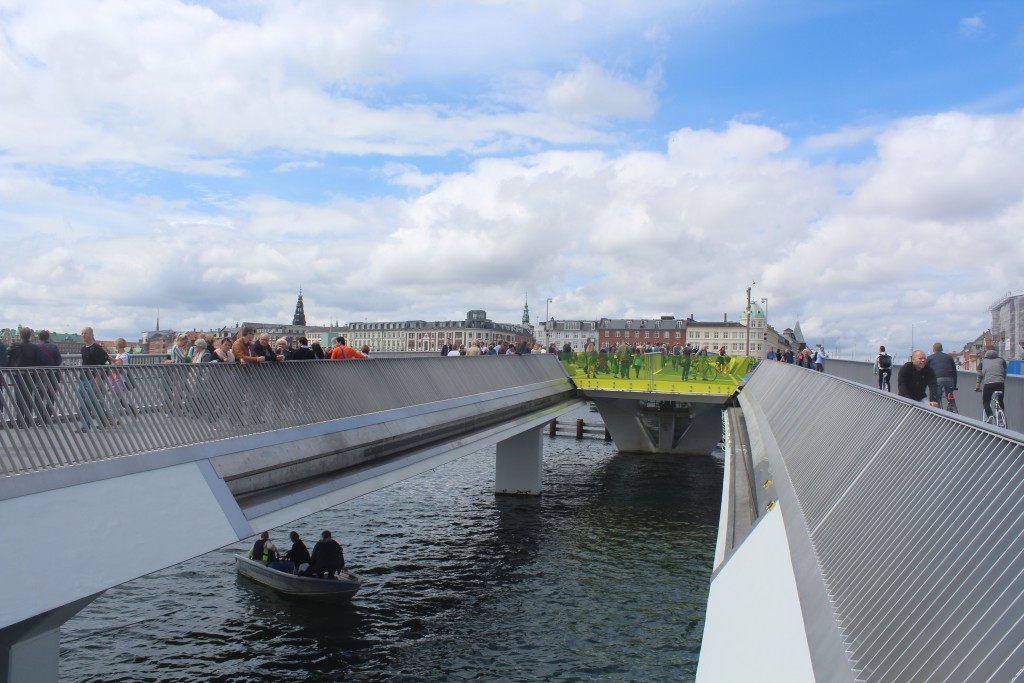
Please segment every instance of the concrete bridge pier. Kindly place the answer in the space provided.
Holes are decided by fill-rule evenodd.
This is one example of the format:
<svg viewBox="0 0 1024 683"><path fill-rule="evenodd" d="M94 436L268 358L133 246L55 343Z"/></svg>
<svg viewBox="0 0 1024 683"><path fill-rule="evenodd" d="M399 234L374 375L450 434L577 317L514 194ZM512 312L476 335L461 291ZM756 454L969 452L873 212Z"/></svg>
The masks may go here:
<svg viewBox="0 0 1024 683"><path fill-rule="evenodd" d="M593 399L618 450L622 452L693 454L708 455L722 439L721 404L723 397L717 402L695 402L651 401L634 398L597 398Z"/></svg>
<svg viewBox="0 0 1024 683"><path fill-rule="evenodd" d="M58 675L60 640L60 627L104 592L100 592L0 629L0 683L58 683Z"/></svg>
<svg viewBox="0 0 1024 683"><path fill-rule="evenodd" d="M542 428L532 428L497 443L496 450L495 494L526 495L540 495L542 491L543 451Z"/></svg>

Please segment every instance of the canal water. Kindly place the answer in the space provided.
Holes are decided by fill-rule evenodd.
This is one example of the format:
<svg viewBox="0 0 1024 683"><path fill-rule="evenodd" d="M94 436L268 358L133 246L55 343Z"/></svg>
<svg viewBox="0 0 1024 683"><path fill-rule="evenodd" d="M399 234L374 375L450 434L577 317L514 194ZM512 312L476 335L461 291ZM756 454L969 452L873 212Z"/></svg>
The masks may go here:
<svg viewBox="0 0 1024 683"><path fill-rule="evenodd" d="M287 549L287 531L297 529L310 548L325 527L344 545L349 568L364 577L363 588L350 605L326 606L288 600L234 575L232 555L249 549L246 541L112 589L62 628L60 681L226 681L688 681L695 675L715 545L723 467L715 457L620 454L605 441L545 437L544 494L538 498L495 497L493 490L495 449L488 448L437 469L273 531L272 540ZM97 552L131 553L112 539L98 539Z"/></svg>

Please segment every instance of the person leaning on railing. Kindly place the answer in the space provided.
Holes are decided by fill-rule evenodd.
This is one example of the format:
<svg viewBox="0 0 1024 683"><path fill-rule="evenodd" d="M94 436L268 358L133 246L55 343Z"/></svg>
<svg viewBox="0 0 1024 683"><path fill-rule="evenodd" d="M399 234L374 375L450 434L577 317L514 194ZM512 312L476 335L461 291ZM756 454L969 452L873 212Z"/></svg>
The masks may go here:
<svg viewBox="0 0 1024 683"><path fill-rule="evenodd" d="M217 347L214 351L215 357L211 362L235 363L236 361L232 346L232 340L228 337L221 339Z"/></svg>
<svg viewBox="0 0 1024 683"><path fill-rule="evenodd" d="M87 326L83 328L81 334L84 344L81 349L81 362L82 368L78 391L80 402L81 431L88 431L95 421L97 427L113 424L111 418L103 403L103 398L106 394L105 373L98 366L111 366L111 358L105 349L96 342L93 329Z"/></svg>
<svg viewBox="0 0 1024 683"><path fill-rule="evenodd" d="M238 337L233 343L232 348L235 358L238 362L243 364L250 363L261 363L266 361L265 356L259 355L255 352L253 345L253 341L255 334L255 327L247 326L239 330Z"/></svg>

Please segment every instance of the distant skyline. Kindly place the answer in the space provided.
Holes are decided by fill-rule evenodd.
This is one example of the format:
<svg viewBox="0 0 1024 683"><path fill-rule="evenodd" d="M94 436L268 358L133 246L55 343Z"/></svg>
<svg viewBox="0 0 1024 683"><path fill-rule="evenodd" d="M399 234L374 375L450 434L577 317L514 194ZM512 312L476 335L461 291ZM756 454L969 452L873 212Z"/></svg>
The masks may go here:
<svg viewBox="0 0 1024 683"><path fill-rule="evenodd" d="M755 302L767 297L770 323L781 330L799 321L808 343L865 351L884 344L900 353L938 341L956 351L990 326L989 306L1005 293L1024 291L1024 2L734 0L349 2L344 1L6 0L0 3L0 302L0 326L73 331L90 324L102 338L131 337L155 324L188 330L244 320L289 322L301 286L309 323L458 319L480 307L495 321L519 322L525 292L535 324L549 311L557 319L687 317L737 319L751 283Z"/></svg>

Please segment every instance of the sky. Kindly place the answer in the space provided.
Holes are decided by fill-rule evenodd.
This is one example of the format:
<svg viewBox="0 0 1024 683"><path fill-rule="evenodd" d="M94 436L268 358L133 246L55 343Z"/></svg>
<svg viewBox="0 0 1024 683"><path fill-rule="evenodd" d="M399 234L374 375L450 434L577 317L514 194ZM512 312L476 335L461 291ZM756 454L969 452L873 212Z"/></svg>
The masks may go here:
<svg viewBox="0 0 1024 683"><path fill-rule="evenodd" d="M90 324L102 340L160 329L210 329L243 321L290 322L300 288L309 323L464 319L470 309L484 309L495 322L519 322L527 300L532 320L675 317L739 320L749 288L777 330L799 323L806 339L844 357L867 358L883 343L899 356L937 341L956 351L991 326L990 306L1006 293L1024 291L1024 4L1015 0L628 0L210 0L0 0L0 326L75 332Z"/></svg>

